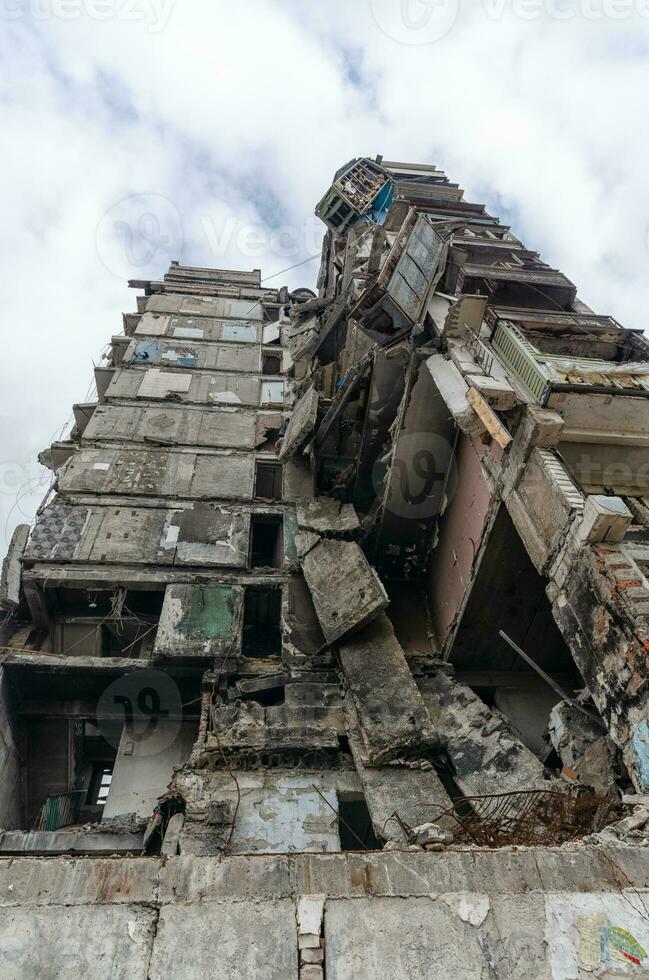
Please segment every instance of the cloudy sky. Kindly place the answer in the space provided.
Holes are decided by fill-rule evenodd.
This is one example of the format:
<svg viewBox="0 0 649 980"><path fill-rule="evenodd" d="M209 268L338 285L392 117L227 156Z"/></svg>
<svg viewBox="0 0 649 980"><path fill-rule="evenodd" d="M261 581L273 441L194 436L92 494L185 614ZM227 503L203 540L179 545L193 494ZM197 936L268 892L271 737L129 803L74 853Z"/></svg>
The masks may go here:
<svg viewBox="0 0 649 980"><path fill-rule="evenodd" d="M261 269L268 278L318 252L321 231L311 213L338 166L353 156L383 154L386 158L437 163L465 188L469 199L484 201L549 261L576 281L585 302L633 327L649 327L646 284L649 267L649 137L646 103L649 86L649 0L237 0L0 0L1 253L3 355L0 359L0 552L17 522L30 519L48 487L49 474L34 461L38 451L68 429L72 402L92 400L92 372L111 334L121 333L121 312L136 309L126 279L161 277L172 257L188 264ZM308 262L271 280L273 285L312 285L318 261Z"/></svg>

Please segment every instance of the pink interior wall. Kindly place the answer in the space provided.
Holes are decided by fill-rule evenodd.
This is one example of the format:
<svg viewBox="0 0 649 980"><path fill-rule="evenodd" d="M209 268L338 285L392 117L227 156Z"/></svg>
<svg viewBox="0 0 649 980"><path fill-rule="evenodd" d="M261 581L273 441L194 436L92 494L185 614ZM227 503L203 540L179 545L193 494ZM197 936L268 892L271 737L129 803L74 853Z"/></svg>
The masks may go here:
<svg viewBox="0 0 649 980"><path fill-rule="evenodd" d="M427 589L433 625L440 647L444 644L456 616L470 578L491 500L491 495L481 471L480 460L488 451L479 438L461 435L459 440L456 454L457 464L457 483L454 495L440 521L438 546L432 554L427 580Z"/></svg>

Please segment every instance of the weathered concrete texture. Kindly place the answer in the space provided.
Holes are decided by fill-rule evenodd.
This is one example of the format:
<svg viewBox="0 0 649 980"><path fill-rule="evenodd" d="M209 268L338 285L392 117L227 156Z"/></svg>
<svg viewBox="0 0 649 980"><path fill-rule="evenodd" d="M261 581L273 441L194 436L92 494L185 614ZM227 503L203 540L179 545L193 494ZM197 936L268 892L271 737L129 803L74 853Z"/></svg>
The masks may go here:
<svg viewBox="0 0 649 980"><path fill-rule="evenodd" d="M452 679L441 670L434 678L422 680L420 684L425 702L434 716L440 735L446 739L448 755L453 767L453 778L465 795L476 795L551 787L545 778L543 764L515 735L502 716L492 710L467 686Z"/></svg>
<svg viewBox="0 0 649 980"><path fill-rule="evenodd" d="M58 475L60 493L80 492L110 494L121 494L187 498L252 500L254 484L254 458L250 455L223 452L219 454L201 454L181 451L165 452L160 450L96 449L85 448L74 455Z"/></svg>
<svg viewBox="0 0 649 980"><path fill-rule="evenodd" d="M13 701L6 670L0 665L0 828L11 829L21 826L21 760Z"/></svg>
<svg viewBox="0 0 649 980"><path fill-rule="evenodd" d="M12 831L0 832L0 855L23 854L47 856L69 854L97 856L129 853L133 855L139 855L143 848L143 834L124 834L73 832L61 830L52 832L42 831L25 832L21 831Z"/></svg>
<svg viewBox="0 0 649 980"><path fill-rule="evenodd" d="M324 534L339 534L354 533L360 529L360 524L354 507L350 504L344 504L334 498L318 497L314 499L298 501L296 509L298 527L307 531L312 531Z"/></svg>
<svg viewBox="0 0 649 980"><path fill-rule="evenodd" d="M333 749L338 747L338 735L343 731L343 719L341 710L335 707L321 708L309 706L293 707L286 704L263 706L254 702L245 701L222 707L215 707L213 711L214 728L218 731L218 738L210 732L207 739L207 748L219 751L219 746L235 750L281 751L291 749Z"/></svg>
<svg viewBox="0 0 649 980"><path fill-rule="evenodd" d="M0 577L0 609L13 610L19 605L20 595L21 560L28 541L30 529L29 525L21 524L16 527L12 535L8 550L2 565L2 569Z"/></svg>
<svg viewBox="0 0 649 980"><path fill-rule="evenodd" d="M283 439L279 455L279 460L283 461L298 453L304 446L312 434L316 423L319 397L314 387L311 387L300 399L295 406Z"/></svg>
<svg viewBox="0 0 649 980"><path fill-rule="evenodd" d="M427 361L426 365L435 384L460 430L466 434L480 434L484 429L483 425L467 398L468 386L461 373L453 363L440 354L435 354Z"/></svg>
<svg viewBox="0 0 649 980"><path fill-rule="evenodd" d="M271 903L215 904L185 907L166 907L162 909L149 972L150 980L166 980L173 976L196 980L203 980L207 977L224 980L298 980L296 916L294 902L286 900L276 900Z"/></svg>
<svg viewBox="0 0 649 980"><path fill-rule="evenodd" d="M378 765L411 752L421 753L439 746L439 739L396 636L392 624L385 613L380 613L374 620L340 647L340 659L348 689L356 707L366 762L370 765Z"/></svg>
<svg viewBox="0 0 649 980"><path fill-rule="evenodd" d="M73 562L129 563L165 565L213 565L238 568L247 567L250 515L196 502L185 509L164 509L121 507L87 507L52 504L43 512L25 552L27 559Z"/></svg>
<svg viewBox="0 0 649 980"><path fill-rule="evenodd" d="M212 404L259 405L262 388L261 378L235 372L230 373L191 371L183 368L173 369L152 367L145 370L137 368L121 368L116 370L106 392L106 401L128 400L136 398L153 400L166 398L177 393L183 403ZM277 402L283 404L283 384L279 381Z"/></svg>
<svg viewBox="0 0 649 980"><path fill-rule="evenodd" d="M388 605L389 600L381 582L357 544L338 540L324 540L302 560L302 567L325 638L330 644L351 632L360 629Z"/></svg>
<svg viewBox="0 0 649 980"><path fill-rule="evenodd" d="M543 930L545 911L542 896L490 898L486 893L462 896L432 895L428 898L400 900L379 898L327 902L325 913L327 980L356 980L380 977L386 980L429 980L456 980L460 977L485 980L501 977L511 980L548 980L552 976L547 963Z"/></svg>
<svg viewBox="0 0 649 980"><path fill-rule="evenodd" d="M440 812L451 807L451 801L434 769L407 768L399 765L390 765L380 768L369 768L364 763L364 747L360 739L358 717L348 698L345 708L348 720L348 736L350 747L362 785L375 834L378 838L405 844L404 834L394 817L395 813L410 827L419 826L437 817Z"/></svg>
<svg viewBox="0 0 649 980"><path fill-rule="evenodd" d="M240 586L176 585L167 586L154 648L154 657L176 661L198 658L212 660L216 655L239 654L242 613L243 590Z"/></svg>
<svg viewBox="0 0 649 980"><path fill-rule="evenodd" d="M561 701L551 710L548 728L549 736L554 747L564 765L574 768L589 747L602 737L604 730L603 725L598 725L596 721L590 719L569 702Z"/></svg>
<svg viewBox="0 0 649 980"><path fill-rule="evenodd" d="M584 497L569 476L558 456L553 451L545 449L535 449L527 463L522 480L517 488L506 500L507 509L532 561L539 572L544 573L558 549L564 542L569 528L576 516L583 511Z"/></svg>
<svg viewBox="0 0 649 980"><path fill-rule="evenodd" d="M147 443L151 444L196 446L220 448L254 449L256 442L256 422L259 414L251 410L238 410L231 408L216 409L171 407L163 404L144 407L123 406L107 404L98 406L85 431L83 440L85 444L95 441Z"/></svg>
<svg viewBox="0 0 649 980"><path fill-rule="evenodd" d="M549 589L553 604L553 613L612 739L621 750L630 777L639 793L649 790L649 691L647 681L647 651L649 647L649 607L637 567L618 546L582 547L574 558L567 557L555 573L555 581Z"/></svg>
<svg viewBox="0 0 649 980"><path fill-rule="evenodd" d="M131 906L67 908L62 906L53 906L46 909L7 909L0 919L0 978L6 980L31 980L36 977L48 979L76 977L102 980L147 980L148 966L153 944L157 915L156 910Z"/></svg>
<svg viewBox="0 0 649 980"><path fill-rule="evenodd" d="M278 853L339 851L340 847L337 816L336 773L296 775L275 770L262 772L238 772L236 776L242 796L237 814L230 852L243 854L258 851L268 854ZM179 774L174 785L187 800L186 818L180 840L180 854L210 855L223 849L231 829L237 797L236 783L229 773L201 770Z"/></svg>

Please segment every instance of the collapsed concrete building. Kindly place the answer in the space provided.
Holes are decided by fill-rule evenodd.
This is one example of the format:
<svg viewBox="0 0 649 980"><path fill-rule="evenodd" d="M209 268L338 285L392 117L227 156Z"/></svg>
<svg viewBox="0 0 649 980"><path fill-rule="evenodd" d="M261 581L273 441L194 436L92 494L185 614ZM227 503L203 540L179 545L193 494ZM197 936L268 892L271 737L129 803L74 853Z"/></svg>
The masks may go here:
<svg viewBox="0 0 649 980"><path fill-rule="evenodd" d="M2 571L0 657L0 905L0 976L259 977L573 977L649 971L649 930L642 891L649 885L649 712L649 344L642 335L588 309L571 283L436 168L375 158L345 164L316 210L326 226L317 289L266 288L260 273L172 265L161 281L133 281L141 294L96 374L97 402L75 405L72 433L40 454L54 481L33 525L16 528Z"/></svg>

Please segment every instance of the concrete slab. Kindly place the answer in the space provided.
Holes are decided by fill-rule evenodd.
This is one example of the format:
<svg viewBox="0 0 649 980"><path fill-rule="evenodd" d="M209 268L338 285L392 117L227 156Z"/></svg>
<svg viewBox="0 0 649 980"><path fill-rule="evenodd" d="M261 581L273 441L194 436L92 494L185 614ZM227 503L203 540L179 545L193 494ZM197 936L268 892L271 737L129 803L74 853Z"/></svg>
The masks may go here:
<svg viewBox="0 0 649 980"><path fill-rule="evenodd" d="M326 972L328 980L351 980L380 977L384 980L431 980L457 980L461 978L492 980L495 975L510 980L549 980L551 974L547 960L544 934L545 912L541 896L502 898L498 901L498 915L492 908L492 903L487 895L472 895L459 902L455 896L446 902L444 895L403 900L381 898L328 901L325 912Z"/></svg>
<svg viewBox="0 0 649 980"><path fill-rule="evenodd" d="M414 750L436 749L440 743L426 706L418 689L388 616L381 613L361 631L347 640L340 648L340 657L344 675L357 712L364 749L369 765L379 765Z"/></svg>
<svg viewBox="0 0 649 980"><path fill-rule="evenodd" d="M161 910L154 950L149 972L150 980L167 980L171 977L181 977L185 980L247 980L298 980L296 908L293 901L285 899L262 903L257 901L189 906L165 907Z"/></svg>
<svg viewBox="0 0 649 980"><path fill-rule="evenodd" d="M310 552L301 563L306 581L312 596L315 609L326 640L330 644L355 630L360 629L389 604L388 596L377 575L356 543L336 540L324 540Z"/></svg>
<svg viewBox="0 0 649 980"><path fill-rule="evenodd" d="M87 980L146 980L157 914L155 910L135 906L70 908L62 906L53 906L46 909L26 908L8 910L0 918L0 979L5 980L32 980L36 977L50 980L77 977Z"/></svg>

